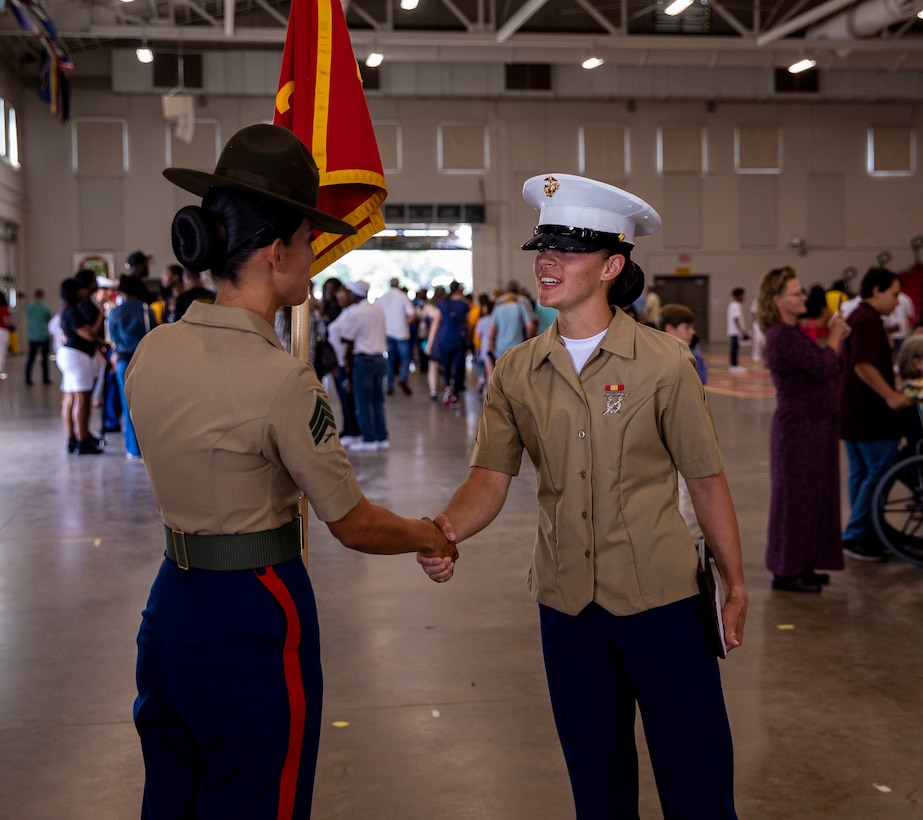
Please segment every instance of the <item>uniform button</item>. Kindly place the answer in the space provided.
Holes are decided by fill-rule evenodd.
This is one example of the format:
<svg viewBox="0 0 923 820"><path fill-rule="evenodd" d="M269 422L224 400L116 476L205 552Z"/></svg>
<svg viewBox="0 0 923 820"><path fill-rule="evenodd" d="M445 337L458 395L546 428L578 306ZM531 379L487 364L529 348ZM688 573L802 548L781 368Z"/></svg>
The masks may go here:
<svg viewBox="0 0 923 820"><path fill-rule="evenodd" d="M590 550L586 550L585 552L585 556L586 558L590 558L591 553Z"/></svg>
<svg viewBox="0 0 923 820"><path fill-rule="evenodd" d="M582 478L586 478L587 473L585 472L587 471L583 470L580 473L580 477Z"/></svg>
<svg viewBox="0 0 923 820"><path fill-rule="evenodd" d="M586 435L585 431L581 430L578 433L578 438L582 439L586 437Z"/></svg>
<svg viewBox="0 0 923 820"><path fill-rule="evenodd" d="M587 511L583 511L581 514L584 519L585 519L589 516L588 515Z"/></svg>

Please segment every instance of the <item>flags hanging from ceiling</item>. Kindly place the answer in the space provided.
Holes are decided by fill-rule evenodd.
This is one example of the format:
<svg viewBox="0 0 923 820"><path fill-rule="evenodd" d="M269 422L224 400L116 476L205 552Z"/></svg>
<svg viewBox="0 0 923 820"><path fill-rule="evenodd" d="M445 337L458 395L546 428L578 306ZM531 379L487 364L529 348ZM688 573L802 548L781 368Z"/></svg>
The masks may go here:
<svg viewBox="0 0 923 820"><path fill-rule="evenodd" d="M50 107L51 114L57 116L61 124L66 124L70 118L70 103L71 93L70 74L60 70L57 63L47 51L43 51L40 60L40 66L38 80L38 93L39 99Z"/></svg>
<svg viewBox="0 0 923 820"><path fill-rule="evenodd" d="M72 60L63 42L59 36L54 23L39 0L10 0L12 9L19 25L22 29L30 33L40 41L44 49L53 57L59 68L63 71L71 71L74 67Z"/></svg>
<svg viewBox="0 0 923 820"><path fill-rule="evenodd" d="M74 67L71 57L58 33L54 23L39 0L10 0L12 10L20 27L34 36L42 46L41 60L38 84L38 93L41 100L50 106L51 113L57 116L62 124L66 124L70 117L70 75Z"/></svg>
<svg viewBox="0 0 923 820"><path fill-rule="evenodd" d="M320 174L318 209L337 216L358 229L355 237L324 233L314 239L315 258L313 276L384 228L381 206L387 193L378 147L340 0L293 0L291 8L274 115L274 124L290 128L310 150L318 165Z"/></svg>

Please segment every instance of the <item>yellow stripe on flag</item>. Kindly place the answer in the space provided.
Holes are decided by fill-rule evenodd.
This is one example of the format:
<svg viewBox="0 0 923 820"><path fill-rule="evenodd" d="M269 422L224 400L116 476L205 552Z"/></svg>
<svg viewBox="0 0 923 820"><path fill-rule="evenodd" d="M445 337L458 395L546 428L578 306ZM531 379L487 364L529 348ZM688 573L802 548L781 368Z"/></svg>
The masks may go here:
<svg viewBox="0 0 923 820"><path fill-rule="evenodd" d="M316 75L314 127L312 142L312 153L320 169L325 169L327 164L327 142L330 96L331 66L333 48L331 0L317 0L317 22L318 26L317 39L317 66ZM322 177L321 184L330 184L324 182Z"/></svg>
<svg viewBox="0 0 923 820"><path fill-rule="evenodd" d="M317 207L353 225L357 230L356 236L321 234L312 242L316 257L311 273L315 275L384 228L381 206L388 193L375 136L340 0L293 0L275 105L274 123L290 128L309 148L318 166L320 179Z"/></svg>

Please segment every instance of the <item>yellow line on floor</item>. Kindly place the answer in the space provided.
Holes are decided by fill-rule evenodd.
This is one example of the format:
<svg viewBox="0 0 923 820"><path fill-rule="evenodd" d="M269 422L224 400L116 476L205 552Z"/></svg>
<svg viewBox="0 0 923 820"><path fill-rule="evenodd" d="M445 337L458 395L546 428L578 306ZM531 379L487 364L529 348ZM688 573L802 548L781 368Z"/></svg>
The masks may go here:
<svg viewBox="0 0 923 820"><path fill-rule="evenodd" d="M93 547L97 547L101 546L102 539L97 537L98 538L72 538L62 539L62 543L92 543Z"/></svg>

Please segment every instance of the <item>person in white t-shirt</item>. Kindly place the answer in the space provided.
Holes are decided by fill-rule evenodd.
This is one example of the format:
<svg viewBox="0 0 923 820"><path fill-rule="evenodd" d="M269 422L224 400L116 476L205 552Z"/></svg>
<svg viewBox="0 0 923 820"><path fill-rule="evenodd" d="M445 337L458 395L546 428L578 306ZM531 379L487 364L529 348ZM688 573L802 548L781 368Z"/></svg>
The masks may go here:
<svg viewBox="0 0 923 820"><path fill-rule="evenodd" d="M405 395L411 395L412 391L407 381L411 357L410 342L410 323L415 315L414 306L406 292L400 288L400 282L396 276L390 279L390 289L373 303L385 313L385 321L388 359L386 380L388 396L394 393L394 377L396 368L399 364L399 373L398 384Z"/></svg>
<svg viewBox="0 0 923 820"><path fill-rule="evenodd" d="M916 311L912 299L902 290L898 295L898 303L892 312L887 316L883 318L884 325L891 338L895 356L899 350L905 338L909 335L916 317Z"/></svg>
<svg viewBox="0 0 923 820"><path fill-rule="evenodd" d="M385 353L387 349L384 312L377 305L368 301L369 284L364 281L347 283L346 288L352 296L353 306L349 311L344 311L335 323L339 328L339 337L347 349L344 357L347 377L351 379L359 427L362 435L362 441L354 442L347 446L348 451L363 451L386 450L390 447L385 416L384 396L382 384L386 374Z"/></svg>
<svg viewBox="0 0 923 820"><path fill-rule="evenodd" d="M739 365L739 349L740 341L750 339L749 334L744 323L742 304L745 296L745 288L737 287L732 292L732 298L728 305L727 312L727 334L730 340L729 369L731 373L745 373L747 369Z"/></svg>

